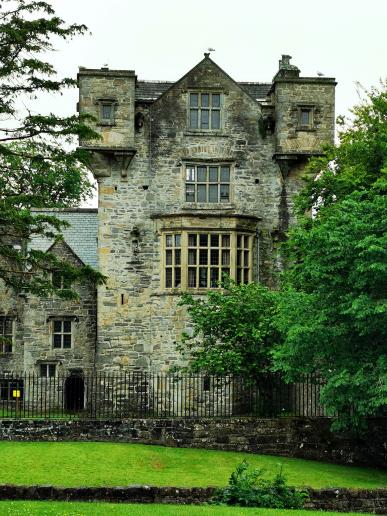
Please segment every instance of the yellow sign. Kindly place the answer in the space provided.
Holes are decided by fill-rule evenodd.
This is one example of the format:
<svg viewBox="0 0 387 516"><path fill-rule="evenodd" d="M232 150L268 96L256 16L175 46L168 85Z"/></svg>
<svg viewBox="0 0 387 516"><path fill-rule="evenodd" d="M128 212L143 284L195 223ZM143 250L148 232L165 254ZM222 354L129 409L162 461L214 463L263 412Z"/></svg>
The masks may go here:
<svg viewBox="0 0 387 516"><path fill-rule="evenodd" d="M12 392L13 399L14 398L20 398L21 394L21 391L17 389L14 389Z"/></svg>

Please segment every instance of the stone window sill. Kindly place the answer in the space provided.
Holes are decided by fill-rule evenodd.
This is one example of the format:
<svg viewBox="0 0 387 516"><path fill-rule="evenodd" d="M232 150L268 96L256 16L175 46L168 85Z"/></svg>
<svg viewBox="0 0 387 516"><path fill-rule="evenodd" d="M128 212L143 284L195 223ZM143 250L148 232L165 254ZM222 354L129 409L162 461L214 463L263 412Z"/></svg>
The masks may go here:
<svg viewBox="0 0 387 516"><path fill-rule="evenodd" d="M215 137L219 137L228 138L231 136L222 131L214 131L210 130L206 131L200 130L188 130L183 133L184 136L198 136Z"/></svg>
<svg viewBox="0 0 387 516"><path fill-rule="evenodd" d="M235 209L235 204L233 203L200 203L190 202L186 202L182 205L183 209L191 210L214 211Z"/></svg>

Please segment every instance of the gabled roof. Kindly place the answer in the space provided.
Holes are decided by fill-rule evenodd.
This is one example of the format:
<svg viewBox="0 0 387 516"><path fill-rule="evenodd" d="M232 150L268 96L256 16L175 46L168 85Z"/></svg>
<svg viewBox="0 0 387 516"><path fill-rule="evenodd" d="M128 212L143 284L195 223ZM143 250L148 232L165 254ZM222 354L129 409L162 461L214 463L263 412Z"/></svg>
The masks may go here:
<svg viewBox="0 0 387 516"><path fill-rule="evenodd" d="M142 80L136 82L135 97L137 101L146 101L151 102L156 100L172 86L176 84L186 77L190 72L202 63L202 61L191 70L177 81L146 81ZM213 61L206 55L205 59L209 59L211 62L255 100L261 100L265 99L273 83L245 82L236 82Z"/></svg>
<svg viewBox="0 0 387 516"><path fill-rule="evenodd" d="M69 222L70 226L62 230L64 240L76 256L85 264L96 268L98 264L97 257L97 234L98 230L97 209L85 208L71 208L67 209L57 209L33 210L33 214L43 214L52 215L62 220ZM30 247L38 250L47 251L53 244L53 240L40 237L31 238Z"/></svg>

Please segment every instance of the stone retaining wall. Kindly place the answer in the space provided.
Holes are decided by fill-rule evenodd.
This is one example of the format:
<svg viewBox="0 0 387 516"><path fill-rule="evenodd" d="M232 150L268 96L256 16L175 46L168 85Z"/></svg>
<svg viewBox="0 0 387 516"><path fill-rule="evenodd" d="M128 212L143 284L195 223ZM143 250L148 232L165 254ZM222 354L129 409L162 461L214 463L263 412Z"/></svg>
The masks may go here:
<svg viewBox="0 0 387 516"><path fill-rule="evenodd" d="M243 418L201 419L131 419L119 421L75 420L0 420L0 440L34 441L109 441L154 444L177 447L202 448L221 450L240 451L319 460L341 463L387 468L387 418L373 419L369 421L369 431L361 438L356 438L343 434L332 434L330 430L331 420L327 418L293 418L271 419Z"/></svg>
<svg viewBox="0 0 387 516"><path fill-rule="evenodd" d="M80 501L93 502L97 501L112 502L140 503L201 504L208 502L214 494L215 488L211 487L203 488L158 487L143 485L136 485L121 487L81 487L29 486L0 485L0 500L47 500ZM329 510L344 512L356 512L380 514L387 514L387 489L368 490L326 489L319 490L309 489L309 500L306 504L306 508L310 509Z"/></svg>

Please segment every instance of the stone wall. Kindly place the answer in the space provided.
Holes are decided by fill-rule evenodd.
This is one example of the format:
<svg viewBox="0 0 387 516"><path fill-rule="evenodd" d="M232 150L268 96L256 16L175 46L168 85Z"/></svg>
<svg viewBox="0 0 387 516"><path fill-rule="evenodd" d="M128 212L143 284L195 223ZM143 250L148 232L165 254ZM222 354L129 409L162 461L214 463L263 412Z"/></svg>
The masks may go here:
<svg viewBox="0 0 387 516"><path fill-rule="evenodd" d="M206 55L202 61L156 99L138 99L135 103L134 72L81 69L79 73L80 112L99 115L95 103L101 96L116 98L117 122L111 126L97 127L104 138L94 147L93 173L99 182L99 228L98 243L99 269L109 279L98 291L98 342L97 369L105 371L136 370L167 371L172 366L181 364L181 358L176 351L176 345L188 323L185 311L179 304L180 289L166 289L163 279L163 254L162 241L167 230L174 232L191 230L207 232L247 231L251 238L251 279L274 287L276 274L284 266L278 256L277 241L282 238L292 219L292 197L299 190L304 166L296 160L286 165L292 172L284 175L274 157L294 135L289 128L293 106L296 101L317 103L312 144L304 139L297 143L297 149L307 154L319 150L320 143L333 137L334 81L316 78L312 82L299 78L293 81L275 83L272 96L264 102L257 102ZM207 203L185 202L185 165L192 164L229 164L231 173L229 201L224 203ZM219 130L191 130L188 123L189 94L193 92L221 92L221 123ZM258 123L269 113L276 113L278 127L263 134ZM132 121L136 119L141 115L141 126ZM205 290L196 288L193 293L202 294ZM183 262L182 275L187 267ZM229 269L234 272L235 264Z"/></svg>
<svg viewBox="0 0 387 516"><path fill-rule="evenodd" d="M293 418L271 419L241 418L216 418L178 419L132 419L117 421L75 420L66 421L44 420L8 420L4 419L0 421L0 440L31 441L35 440L60 441L106 441L154 444L178 447L205 448L219 450L248 452L326 461L330 462L387 468L387 418L369 420L369 430L361 439L344 434L332 434L330 430L331 420L327 418Z"/></svg>
<svg viewBox="0 0 387 516"><path fill-rule="evenodd" d="M210 487L203 488L197 487L162 487L143 485L137 485L121 487L79 487L35 486L0 485L0 500L32 500L101 502L140 503L196 505L208 503L214 495L216 488ZM319 510L381 514L386 514L387 508L387 489L364 490L336 489L306 489L310 499L305 503L305 508Z"/></svg>

